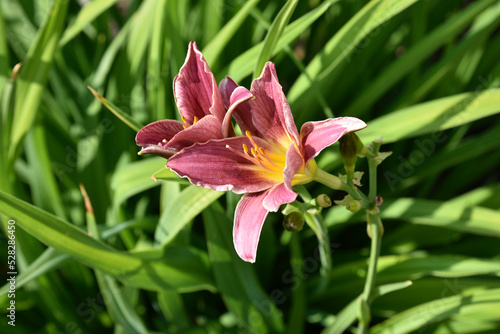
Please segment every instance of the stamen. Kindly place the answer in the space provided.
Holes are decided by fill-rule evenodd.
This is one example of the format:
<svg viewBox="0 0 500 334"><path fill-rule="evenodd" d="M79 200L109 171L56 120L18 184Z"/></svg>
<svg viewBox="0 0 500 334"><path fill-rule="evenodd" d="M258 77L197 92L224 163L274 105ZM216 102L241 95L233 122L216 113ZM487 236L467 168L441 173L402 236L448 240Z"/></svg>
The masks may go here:
<svg viewBox="0 0 500 334"><path fill-rule="evenodd" d="M258 146L253 139L251 134L250 131L246 130L248 131L245 131L246 136L248 137L253 147L256 149L258 148Z"/></svg>
<svg viewBox="0 0 500 334"><path fill-rule="evenodd" d="M185 117L181 115L181 120L185 123L182 125L184 130L185 129L190 125L187 123L187 121Z"/></svg>
<svg viewBox="0 0 500 334"><path fill-rule="evenodd" d="M199 120L197 116L194 116L193 120L193 124L194 124Z"/></svg>
<svg viewBox="0 0 500 334"><path fill-rule="evenodd" d="M266 170L273 173L277 173L282 172L284 166L279 166L270 156L266 154L264 148L258 146L252 137L250 131L245 131L245 134L249 139L253 147L249 148L246 144L242 144L243 152L226 145L226 149L227 148L237 155L246 159Z"/></svg>
<svg viewBox="0 0 500 334"><path fill-rule="evenodd" d="M244 158L253 162L254 162L254 159L247 154L246 155L237 150L233 148L229 145L226 145L227 150L228 149L239 156L243 157ZM246 151L245 153L247 153Z"/></svg>
<svg viewBox="0 0 500 334"><path fill-rule="evenodd" d="M228 149L239 156L244 158L248 160L266 170L270 172L276 172L263 164L261 160L259 159L258 154L254 149L255 148L251 148L251 152L253 156L248 155L248 148L246 148L246 155L241 152L233 148L229 145L226 145L227 150ZM243 144L243 148L245 152L245 149L246 145Z"/></svg>

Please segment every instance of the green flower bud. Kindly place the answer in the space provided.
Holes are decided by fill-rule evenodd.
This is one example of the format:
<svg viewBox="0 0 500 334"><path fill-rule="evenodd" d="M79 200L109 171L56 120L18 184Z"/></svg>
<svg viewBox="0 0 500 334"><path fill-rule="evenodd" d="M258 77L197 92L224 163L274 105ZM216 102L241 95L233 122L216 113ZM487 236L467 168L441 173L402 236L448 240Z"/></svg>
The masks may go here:
<svg viewBox="0 0 500 334"><path fill-rule="evenodd" d="M324 208L330 207L332 204L330 197L325 194L322 194L316 197L316 202L319 207Z"/></svg>
<svg viewBox="0 0 500 334"><path fill-rule="evenodd" d="M358 151L357 144L358 141L356 133L348 133L343 136L339 139L340 149L340 153L347 173L354 173L355 165L357 159L357 155Z"/></svg>
<svg viewBox="0 0 500 334"><path fill-rule="evenodd" d="M304 223L304 217L302 213L298 211L294 211L287 215L285 217L283 221L283 226L285 230L292 232L297 232L301 230L302 230Z"/></svg>
<svg viewBox="0 0 500 334"><path fill-rule="evenodd" d="M361 205L359 201L355 200L352 200L346 207L346 209L354 213L360 210L361 209Z"/></svg>

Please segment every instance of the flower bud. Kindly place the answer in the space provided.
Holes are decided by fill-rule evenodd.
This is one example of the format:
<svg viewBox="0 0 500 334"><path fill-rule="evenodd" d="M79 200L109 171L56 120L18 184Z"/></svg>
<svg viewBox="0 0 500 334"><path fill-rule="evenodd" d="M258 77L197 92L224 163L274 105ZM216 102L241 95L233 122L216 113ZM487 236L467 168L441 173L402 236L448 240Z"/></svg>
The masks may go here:
<svg viewBox="0 0 500 334"><path fill-rule="evenodd" d="M359 201L355 200L352 200L346 207L346 209L354 213L360 210L361 209L361 205Z"/></svg>
<svg viewBox="0 0 500 334"><path fill-rule="evenodd" d="M285 217L283 221L283 226L285 230L292 232L297 232L301 230L302 230L304 223L304 217L302 213L298 211L294 211L287 215Z"/></svg>
<svg viewBox="0 0 500 334"><path fill-rule="evenodd" d="M347 173L354 173L355 165L357 158L357 143L358 141L356 133L347 133L339 139L340 149L340 153Z"/></svg>
<svg viewBox="0 0 500 334"><path fill-rule="evenodd" d="M316 197L316 202L319 207L324 208L330 207L332 204L330 197L325 194L320 194L320 195Z"/></svg>

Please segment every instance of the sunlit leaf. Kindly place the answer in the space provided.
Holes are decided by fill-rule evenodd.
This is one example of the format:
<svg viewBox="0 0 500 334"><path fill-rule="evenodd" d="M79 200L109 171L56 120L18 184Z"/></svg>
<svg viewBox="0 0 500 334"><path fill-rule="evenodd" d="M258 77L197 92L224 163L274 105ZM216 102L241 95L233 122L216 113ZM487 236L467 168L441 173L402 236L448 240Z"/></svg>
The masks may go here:
<svg viewBox="0 0 500 334"><path fill-rule="evenodd" d="M137 287L152 290L172 289L182 291L195 291L201 289L213 289L213 282L208 270L207 258L200 252L187 248L180 249L176 248L167 249L151 254L143 254L137 253L132 255L117 251L101 242L92 238L81 230L59 218L37 208L12 196L0 191L0 212L15 220L17 225L44 243L70 255L81 262Z"/></svg>

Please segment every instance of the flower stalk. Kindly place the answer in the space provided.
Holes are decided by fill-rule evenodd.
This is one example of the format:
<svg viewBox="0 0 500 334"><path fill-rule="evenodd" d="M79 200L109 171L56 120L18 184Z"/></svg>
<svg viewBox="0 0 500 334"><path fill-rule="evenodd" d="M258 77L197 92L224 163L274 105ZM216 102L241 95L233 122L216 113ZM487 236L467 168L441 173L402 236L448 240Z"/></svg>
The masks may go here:
<svg viewBox="0 0 500 334"><path fill-rule="evenodd" d="M368 234L371 239L371 245L369 263L363 293L360 301L359 314L358 333L368 333L369 326L371 319L371 304L374 297L378 258L380 254L381 242L382 236L384 231L382 222L380 218L377 198L377 167L388 154L379 154L380 147L382 143L382 138L373 142L367 153L369 170L369 193L368 198L369 206L366 211L367 227Z"/></svg>
<svg viewBox="0 0 500 334"><path fill-rule="evenodd" d="M371 213L367 212L366 216L369 230L371 231L371 245L369 263L363 293L360 302L359 312L358 316L359 320L358 329L358 333L368 333L369 324L371 320L371 303L374 296L377 270L377 265L380 252L382 233L382 223L378 213Z"/></svg>
<svg viewBox="0 0 500 334"><path fill-rule="evenodd" d="M359 154L360 149L354 141L355 137L351 136L343 142L341 153L343 157L344 165L347 173L346 177L339 178L319 169L318 169L315 180L333 189L346 191L349 194L341 201L336 201L337 204L345 205L348 210L355 212L362 208L366 209L367 229L367 233L371 240L371 245L369 261L363 293L360 299L358 311L358 333L367 333L371 319L371 304L375 296L375 288L378 260L380 253L382 235L384 230L379 214L380 211L378 207L383 201L380 195L377 195L377 167L390 153L380 153L379 150L382 143L382 139L376 140L367 148L361 149L368 159L369 173L369 192L367 196L360 191L356 185L360 183L354 181L354 166L356 159L352 156L356 150ZM331 254L329 257L331 262Z"/></svg>
<svg viewBox="0 0 500 334"><path fill-rule="evenodd" d="M347 191L345 185L339 177L335 176L324 171L318 168L314 180L332 189L337 190L342 190Z"/></svg>

